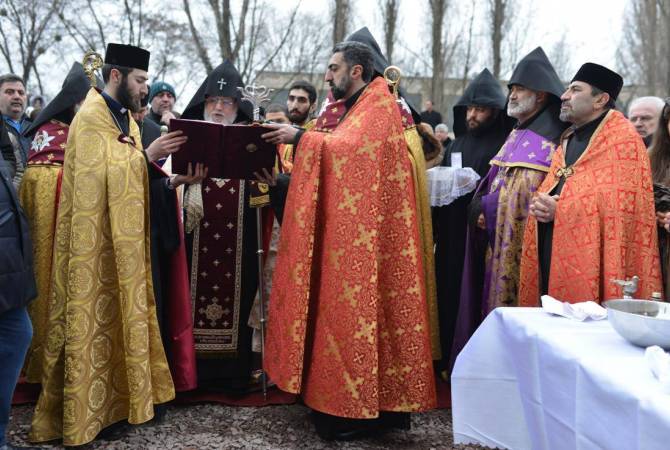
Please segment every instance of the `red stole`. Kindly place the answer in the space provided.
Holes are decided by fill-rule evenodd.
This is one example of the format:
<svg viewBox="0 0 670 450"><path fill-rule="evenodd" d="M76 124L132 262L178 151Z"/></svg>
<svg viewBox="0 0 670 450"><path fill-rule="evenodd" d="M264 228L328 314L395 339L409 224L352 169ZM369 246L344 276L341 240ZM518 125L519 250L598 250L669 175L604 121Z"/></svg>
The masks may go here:
<svg viewBox="0 0 670 450"><path fill-rule="evenodd" d="M62 165L64 160L64 156L68 133L69 125L53 119L41 126L34 136L28 156L28 165Z"/></svg>

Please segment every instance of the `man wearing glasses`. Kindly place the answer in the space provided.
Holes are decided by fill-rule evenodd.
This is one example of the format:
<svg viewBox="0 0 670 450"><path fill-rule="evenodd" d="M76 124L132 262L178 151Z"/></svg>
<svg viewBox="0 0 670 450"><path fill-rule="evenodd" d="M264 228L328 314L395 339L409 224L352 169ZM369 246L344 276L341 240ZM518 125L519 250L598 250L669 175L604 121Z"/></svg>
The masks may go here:
<svg viewBox="0 0 670 450"><path fill-rule="evenodd" d="M249 206L249 197L253 196L251 184L243 180L205 178L201 184L186 187L184 198L185 218L185 237L190 276L194 323L194 336L197 360L198 386L205 389L241 393L249 389L252 379L252 356L251 347L252 329L246 325L257 288L256 226L255 215ZM231 62L227 60L212 71L203 82L183 113L182 119L201 120L227 125L252 121L248 102L241 102L238 87L245 87L241 77ZM210 151L221 151L213 146Z"/></svg>

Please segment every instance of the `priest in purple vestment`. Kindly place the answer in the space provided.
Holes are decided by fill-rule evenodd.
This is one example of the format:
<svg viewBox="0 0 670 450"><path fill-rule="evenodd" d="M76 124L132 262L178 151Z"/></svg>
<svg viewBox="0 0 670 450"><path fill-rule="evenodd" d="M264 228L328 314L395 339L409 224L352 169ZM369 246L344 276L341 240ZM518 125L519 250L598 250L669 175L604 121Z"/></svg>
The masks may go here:
<svg viewBox="0 0 670 450"><path fill-rule="evenodd" d="M542 48L538 47L522 59L517 65L508 84L507 114L518 121L500 150L490 162L491 168L479 185L471 206L471 211L478 220L469 227L466 255L456 332L452 354L452 367L457 355L486 315L497 306L517 306L521 250L526 220L530 201L549 170L552 156L561 135L569 124L559 120L560 100L564 87ZM482 236L485 242L485 265L484 280L475 276L476 267L482 267L481 254L476 256L473 249L481 245Z"/></svg>

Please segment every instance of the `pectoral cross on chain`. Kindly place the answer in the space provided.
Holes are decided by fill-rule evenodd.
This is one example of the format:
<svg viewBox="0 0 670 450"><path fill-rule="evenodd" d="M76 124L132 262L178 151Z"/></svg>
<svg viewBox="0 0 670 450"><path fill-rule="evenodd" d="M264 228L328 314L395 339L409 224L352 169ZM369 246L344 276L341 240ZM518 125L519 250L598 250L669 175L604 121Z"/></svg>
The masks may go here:
<svg viewBox="0 0 670 450"><path fill-rule="evenodd" d="M216 83L219 84L219 90L223 90L223 85L227 85L227 82L222 78Z"/></svg>

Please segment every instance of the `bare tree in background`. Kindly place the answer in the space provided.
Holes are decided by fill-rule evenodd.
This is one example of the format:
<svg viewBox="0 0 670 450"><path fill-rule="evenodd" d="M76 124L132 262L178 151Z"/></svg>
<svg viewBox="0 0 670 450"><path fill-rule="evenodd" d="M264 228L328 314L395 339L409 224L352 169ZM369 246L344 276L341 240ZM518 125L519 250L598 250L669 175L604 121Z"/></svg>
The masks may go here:
<svg viewBox="0 0 670 450"><path fill-rule="evenodd" d="M474 35L473 34L473 28L475 19L476 11L477 0L471 0L469 21L467 35L467 43L466 47L463 67L462 82L462 89L465 90L467 83L472 61L472 47Z"/></svg>
<svg viewBox="0 0 670 450"><path fill-rule="evenodd" d="M351 0L332 0L331 11L332 9L333 31L333 45L334 45L344 40L347 35L351 12Z"/></svg>
<svg viewBox="0 0 670 450"><path fill-rule="evenodd" d="M489 6L490 14L489 18L490 28L490 34L493 66L492 69L493 74L496 78L500 78L502 59L502 46L505 33L506 22L508 11L508 7L511 0L489 0Z"/></svg>
<svg viewBox="0 0 670 450"><path fill-rule="evenodd" d="M463 57L462 37L466 32L467 23L458 23L461 13L459 4L450 0L429 0L428 4L431 17L430 53L431 57L431 99L436 110L442 111L446 108L444 93L444 84L446 76L461 76Z"/></svg>
<svg viewBox="0 0 670 450"><path fill-rule="evenodd" d="M38 59L46 53L49 48L49 44L60 41L62 37L54 19L64 9L64 1L58 0L47 2L36 0L3 0L0 4L0 52L10 71L21 76L28 85L33 73L41 92L43 88L40 72L37 66Z"/></svg>
<svg viewBox="0 0 670 450"><path fill-rule="evenodd" d="M429 0L432 23L431 30L431 52L432 62L431 85L431 100L437 112L442 110L443 96L443 88L445 59L445 55L443 41L443 31L444 21L449 4L449 0Z"/></svg>
<svg viewBox="0 0 670 450"><path fill-rule="evenodd" d="M330 36L322 31L328 27L328 19L318 14L300 13L296 20L297 25L291 40L291 45L283 46L277 56L272 62L267 69L280 72L288 72L293 75L276 91L279 93L300 76L316 86L322 83L324 70L331 46Z"/></svg>
<svg viewBox="0 0 670 450"><path fill-rule="evenodd" d="M382 5L381 11L381 15L383 27L383 35L386 57L390 64L393 64L394 60L394 45L396 41L396 36L399 19L399 14L400 0L385 0Z"/></svg>
<svg viewBox="0 0 670 450"><path fill-rule="evenodd" d="M562 81L570 80L574 72L571 66L570 48L569 48L566 35L564 32L558 41L549 49L548 56L557 73Z"/></svg>
<svg viewBox="0 0 670 450"><path fill-rule="evenodd" d="M617 51L618 67L627 82L644 85L641 89L640 95L654 95L665 96L670 90L670 66L667 55L670 51L670 7L665 0L630 0L624 15L622 42Z"/></svg>
<svg viewBox="0 0 670 450"><path fill-rule="evenodd" d="M142 0L123 0L122 4L116 0L69 0L67 6L58 15L63 34L68 38L66 42L54 49L69 66L72 55L76 55L75 60L80 60L86 51L93 50L103 54L108 42L120 42L145 48L151 51L151 66L150 75L153 80L169 77L171 82L177 84L186 83L192 73L179 71L183 58L195 52L192 41L183 38L182 32L183 24L158 3L143 4ZM120 16L104 15L100 11L107 8L118 8Z"/></svg>
<svg viewBox="0 0 670 450"><path fill-rule="evenodd" d="M531 2L524 2L516 0L488 0L488 14L486 18L488 35L491 51L492 72L496 78L501 79L509 75L521 56L520 51L525 48L528 36L528 25L532 20L535 4Z"/></svg>
<svg viewBox="0 0 670 450"><path fill-rule="evenodd" d="M234 10L230 0L182 0L183 11L187 20L196 54L208 73L225 58L233 61L244 79L250 79L270 66L282 47L290 42L299 8L300 2L284 17L279 16L277 10L268 2L261 0L242 0L238 11ZM211 55L212 51L217 54L214 65ZM212 49L208 42L216 42L216 48ZM274 29L270 24L279 24ZM273 38L279 36L278 40Z"/></svg>

